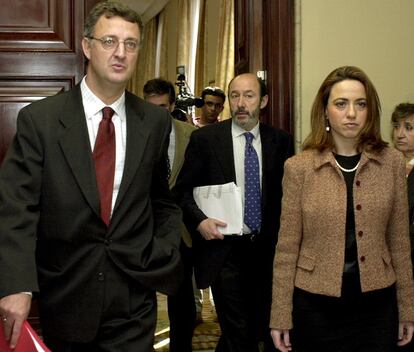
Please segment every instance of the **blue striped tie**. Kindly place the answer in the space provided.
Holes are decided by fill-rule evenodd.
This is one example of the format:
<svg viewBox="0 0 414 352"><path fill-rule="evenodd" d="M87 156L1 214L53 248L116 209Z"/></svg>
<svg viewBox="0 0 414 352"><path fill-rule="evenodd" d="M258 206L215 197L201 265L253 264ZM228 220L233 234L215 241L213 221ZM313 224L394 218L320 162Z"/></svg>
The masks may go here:
<svg viewBox="0 0 414 352"><path fill-rule="evenodd" d="M261 201L259 165L258 155L252 144L254 136L251 132L244 133L246 139L245 152L245 159L244 163L245 171L245 188L244 219L244 223L250 228L253 233L259 230L261 223Z"/></svg>

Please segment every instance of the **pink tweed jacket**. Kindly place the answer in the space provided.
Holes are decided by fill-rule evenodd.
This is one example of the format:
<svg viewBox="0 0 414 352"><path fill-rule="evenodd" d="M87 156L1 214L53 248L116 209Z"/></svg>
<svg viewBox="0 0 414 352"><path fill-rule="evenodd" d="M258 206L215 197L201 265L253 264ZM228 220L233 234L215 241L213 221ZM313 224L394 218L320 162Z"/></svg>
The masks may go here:
<svg viewBox="0 0 414 352"><path fill-rule="evenodd" d="M338 297L341 293L342 278L345 250L346 200L346 184L331 151L319 152L315 150L307 150L291 158L286 161L283 181L283 193L281 223L274 264L272 303L270 327L280 329L292 329L292 297L295 286L312 293ZM400 153L390 148L385 148L380 154L366 152L362 153L359 167L354 178L353 192L355 211L355 225L361 286L363 292L384 288L396 283L400 321L414 321L414 286L410 253L408 210L404 159Z"/></svg>

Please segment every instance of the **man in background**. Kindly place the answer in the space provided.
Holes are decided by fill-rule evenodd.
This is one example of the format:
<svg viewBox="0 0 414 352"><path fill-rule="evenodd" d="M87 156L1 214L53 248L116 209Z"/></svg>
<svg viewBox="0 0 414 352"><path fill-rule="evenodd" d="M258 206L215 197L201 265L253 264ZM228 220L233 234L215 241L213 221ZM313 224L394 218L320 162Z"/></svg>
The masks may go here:
<svg viewBox="0 0 414 352"><path fill-rule="evenodd" d="M204 100L204 104L201 110L201 115L198 117L194 117L193 122L196 127L202 127L208 125L213 124L219 121L219 114L224 110L225 95L224 91L217 87L207 87L203 89L201 96Z"/></svg>
<svg viewBox="0 0 414 352"><path fill-rule="evenodd" d="M14 348L22 325L30 310L32 293L38 295L42 334L51 351L152 351L157 313L156 290L170 295L177 290L180 279L180 258L178 249L180 238L181 212L172 200L167 181L166 148L171 128L171 118L167 112L127 92L125 88L135 69L143 28L139 15L117 1L98 2L86 19L82 47L88 61L87 74L72 90L31 104L19 112L16 135L0 169L0 313L6 338Z"/></svg>
<svg viewBox="0 0 414 352"><path fill-rule="evenodd" d="M212 87L208 86L203 89L201 96L204 102L204 104L201 110L201 115L193 118L193 122L196 127L199 128L212 124L219 122L219 114L224 110L225 95L224 91L217 87ZM202 308L206 293L202 291L204 290L199 290L195 287L194 292L196 302L197 318L197 322L200 323L202 322ZM209 287L209 298L211 306L213 310L212 314L215 320L217 320L215 314L214 307L215 305L212 293Z"/></svg>
<svg viewBox="0 0 414 352"><path fill-rule="evenodd" d="M192 281L193 269L193 261L191 248L192 242L190 235L182 223L182 234L180 248L181 257L184 268L184 279L177 293L173 295L168 295L168 311L170 323L170 352L192 352L192 338L195 325L196 311L194 298ZM171 189L174 186L179 172L183 164L185 151L191 134L195 129L191 124L174 119L169 139L168 154L168 164L170 168L169 179L169 185ZM175 91L172 83L162 79L158 78L150 80L144 85L143 92L146 101L162 107L171 113L174 109L175 97Z"/></svg>
<svg viewBox="0 0 414 352"><path fill-rule="evenodd" d="M286 159L293 155L293 140L287 133L259 122L260 110L267 105L268 97L264 82L253 74L248 73L237 76L230 82L228 92L232 119L201 128L193 133L188 146L184 163L178 178L174 192L183 211L184 221L193 236L193 247L195 262L195 277L199 288L211 287L222 334L216 349L217 352L254 352L263 351L276 351L271 340L269 326L272 285L272 274L274 254L278 231L281 207L283 167ZM227 225L218 219L208 217L197 205L193 196L193 188L202 186L226 184L233 181L240 189L243 201L244 215L243 234L223 235L219 230Z"/></svg>

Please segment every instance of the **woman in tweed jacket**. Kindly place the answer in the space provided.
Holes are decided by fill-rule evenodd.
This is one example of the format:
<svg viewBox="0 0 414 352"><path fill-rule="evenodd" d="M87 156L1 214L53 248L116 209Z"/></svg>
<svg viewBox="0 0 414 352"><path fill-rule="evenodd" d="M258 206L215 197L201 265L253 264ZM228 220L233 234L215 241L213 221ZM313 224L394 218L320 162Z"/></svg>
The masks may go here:
<svg viewBox="0 0 414 352"><path fill-rule="evenodd" d="M273 297L270 327L275 346L282 351L388 352L411 341L414 328L414 286L410 256L407 200L404 159L396 150L389 148L380 135L380 102L374 86L364 72L357 67L345 66L332 71L321 85L313 104L311 116L311 132L303 146L303 152L287 160L284 173L281 223L274 264Z"/></svg>

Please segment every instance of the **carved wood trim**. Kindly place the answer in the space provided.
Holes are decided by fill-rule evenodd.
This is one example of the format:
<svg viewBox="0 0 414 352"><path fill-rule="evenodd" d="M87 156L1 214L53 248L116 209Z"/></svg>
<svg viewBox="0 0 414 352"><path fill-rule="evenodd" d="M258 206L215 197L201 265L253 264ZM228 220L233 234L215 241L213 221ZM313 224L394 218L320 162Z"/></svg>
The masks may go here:
<svg viewBox="0 0 414 352"><path fill-rule="evenodd" d="M17 51L37 51L74 52L73 30L74 22L73 16L74 0L33 0L29 3L25 2L16 2L5 4L1 1L3 10L0 16L0 51L6 51L10 52ZM13 14L9 13L13 10Z"/></svg>
<svg viewBox="0 0 414 352"><path fill-rule="evenodd" d="M16 121L19 110L25 106L33 102L58 93L59 92L70 89L73 79L50 79L38 80L28 79L24 80L20 79L6 80L0 79L0 123L1 127L0 132L0 165L3 160L6 152L11 142L16 130Z"/></svg>

